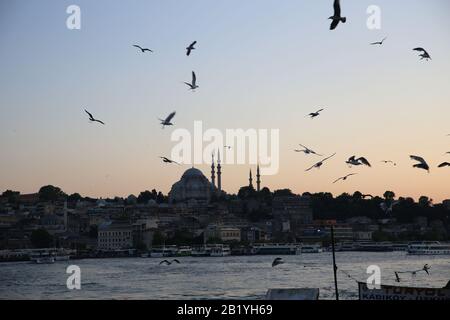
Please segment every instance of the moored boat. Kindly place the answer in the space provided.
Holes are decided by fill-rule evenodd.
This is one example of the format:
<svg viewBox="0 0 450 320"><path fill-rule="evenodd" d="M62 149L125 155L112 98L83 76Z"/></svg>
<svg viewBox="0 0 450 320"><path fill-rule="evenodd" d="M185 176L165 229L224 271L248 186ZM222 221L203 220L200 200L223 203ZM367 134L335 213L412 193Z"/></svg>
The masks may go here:
<svg viewBox="0 0 450 320"><path fill-rule="evenodd" d="M413 255L450 255L450 244L443 244L439 242L435 241L433 242L413 242L408 245L408 254Z"/></svg>

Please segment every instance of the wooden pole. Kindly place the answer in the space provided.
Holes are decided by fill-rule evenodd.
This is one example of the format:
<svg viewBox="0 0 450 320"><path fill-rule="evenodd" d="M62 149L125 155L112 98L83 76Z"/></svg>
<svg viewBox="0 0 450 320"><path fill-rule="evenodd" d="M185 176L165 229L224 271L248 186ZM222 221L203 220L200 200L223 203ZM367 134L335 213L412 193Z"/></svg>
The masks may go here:
<svg viewBox="0 0 450 320"><path fill-rule="evenodd" d="M339 295L337 281L337 269L335 257L335 243L334 232L334 228L335 227L331 226L331 236L332 248L333 266L334 276L335 288L335 292L336 300L339 300Z"/></svg>

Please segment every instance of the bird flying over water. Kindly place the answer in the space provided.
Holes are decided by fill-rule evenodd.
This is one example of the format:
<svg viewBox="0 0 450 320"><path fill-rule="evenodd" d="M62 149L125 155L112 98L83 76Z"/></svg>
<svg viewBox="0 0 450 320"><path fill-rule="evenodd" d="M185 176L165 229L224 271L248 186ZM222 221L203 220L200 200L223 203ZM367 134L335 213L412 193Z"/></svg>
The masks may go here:
<svg viewBox="0 0 450 320"><path fill-rule="evenodd" d="M135 47L140 49L142 53L145 53L146 51L154 53L153 52L153 50L146 48L142 48L141 46L137 45L132 45Z"/></svg>
<svg viewBox="0 0 450 320"><path fill-rule="evenodd" d="M418 156L410 155L410 156L411 159L420 162L412 166L415 168L423 169L429 172L430 169L428 164L427 163L423 158Z"/></svg>
<svg viewBox="0 0 450 320"><path fill-rule="evenodd" d="M302 150L296 149L293 151L298 152L302 152L306 154L314 154L320 156L324 156L322 155L317 153L311 149L301 144L298 144L305 149Z"/></svg>
<svg viewBox="0 0 450 320"><path fill-rule="evenodd" d="M334 154L326 158L315 164L309 168L304 171L309 171L314 168L316 168L320 169L320 168L326 160L330 159L331 158L337 154L335 152Z"/></svg>
<svg viewBox="0 0 450 320"><path fill-rule="evenodd" d="M310 118L312 119L320 115L320 112L324 110L325 109L321 109L315 112L310 113L308 116L312 117Z"/></svg>
<svg viewBox="0 0 450 320"><path fill-rule="evenodd" d="M415 51L422 52L419 56L420 56L422 61L424 59L428 60L432 58L431 57L429 54L424 48L419 47L417 48L412 49Z"/></svg>
<svg viewBox="0 0 450 320"><path fill-rule="evenodd" d="M176 114L176 112L173 112L165 119L164 120L159 118L158 120L162 121L161 122L161 123L163 130L165 126L173 126L173 122L172 124L171 121Z"/></svg>
<svg viewBox="0 0 450 320"><path fill-rule="evenodd" d="M171 262L167 260L164 260L159 263L159 265L160 265L164 263L167 265L170 265L175 262L179 264L180 264L179 260L175 259L174 258Z"/></svg>
<svg viewBox="0 0 450 320"><path fill-rule="evenodd" d="M342 17L341 15L341 11L340 0L335 0L334 3L333 8L334 6L334 12L333 16L327 18L332 20L332 22L330 26L330 30L334 30L338 25L340 22L345 23L346 21L346 17Z"/></svg>
<svg viewBox="0 0 450 320"><path fill-rule="evenodd" d="M186 55L189 56L190 56L191 52L191 51L197 49L194 46L196 45L197 41L195 41L191 43L186 49L187 50Z"/></svg>
<svg viewBox="0 0 450 320"><path fill-rule="evenodd" d="M160 156L161 157L158 157L162 159L164 163L172 164L173 163L179 165L180 165L179 163L170 159L169 158Z"/></svg>
<svg viewBox="0 0 450 320"><path fill-rule="evenodd" d="M349 166L354 166L365 165L371 167L371 165L367 159L363 157L357 158L357 160L355 156L351 156L346 162Z"/></svg>
<svg viewBox="0 0 450 320"><path fill-rule="evenodd" d="M274 267L280 264L284 264L285 263L282 258L276 258L272 263L272 267Z"/></svg>
<svg viewBox="0 0 450 320"><path fill-rule="evenodd" d="M382 45L387 38L386 36L383 40L376 42L371 43L371 45Z"/></svg>
<svg viewBox="0 0 450 320"><path fill-rule="evenodd" d="M351 173L353 174L349 174L345 176L339 178L333 182L333 184L341 180L346 181L348 177L358 174L356 173Z"/></svg>
<svg viewBox="0 0 450 320"><path fill-rule="evenodd" d="M92 122L97 122L102 124L105 125L105 123L99 120L94 118L92 114L85 109L84 111L89 115L89 120Z"/></svg>
<svg viewBox="0 0 450 320"><path fill-rule="evenodd" d="M194 91L196 89L200 87L198 85L197 87L196 80L196 75L194 71L192 71L192 78L191 83L184 82L186 85L190 87L190 90Z"/></svg>
<svg viewBox="0 0 450 320"><path fill-rule="evenodd" d="M450 163L448 162L444 162L442 163L437 167L441 168L446 167L450 167Z"/></svg>

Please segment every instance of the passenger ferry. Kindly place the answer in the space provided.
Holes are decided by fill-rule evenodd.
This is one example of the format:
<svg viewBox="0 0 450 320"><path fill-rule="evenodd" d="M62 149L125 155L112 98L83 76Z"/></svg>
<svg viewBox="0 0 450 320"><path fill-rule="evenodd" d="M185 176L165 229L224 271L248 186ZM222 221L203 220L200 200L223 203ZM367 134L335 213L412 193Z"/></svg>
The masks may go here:
<svg viewBox="0 0 450 320"><path fill-rule="evenodd" d="M154 258L158 258L167 257L171 254L170 253L165 247L161 248L153 248L150 253L150 257Z"/></svg>
<svg viewBox="0 0 450 320"><path fill-rule="evenodd" d="M323 252L321 245L303 245L301 248L301 253L319 253Z"/></svg>
<svg viewBox="0 0 450 320"><path fill-rule="evenodd" d="M227 245L215 245L210 247L210 256L213 257L222 257L231 255L231 250L229 246Z"/></svg>
<svg viewBox="0 0 450 320"><path fill-rule="evenodd" d="M196 257L206 257L210 256L210 252L206 246L202 246L204 247L197 247L193 248L191 252L191 256Z"/></svg>
<svg viewBox="0 0 450 320"><path fill-rule="evenodd" d="M180 256L181 257L186 256L190 256L192 253L192 248L188 246L182 246L180 247L179 247L176 253L176 256Z"/></svg>
<svg viewBox="0 0 450 320"><path fill-rule="evenodd" d="M301 246L297 244L255 244L253 247L255 251L255 254L262 255L297 255L301 253Z"/></svg>
<svg viewBox="0 0 450 320"><path fill-rule="evenodd" d="M408 245L408 254L413 255L450 255L450 244L443 244L439 242L435 241L436 242L428 242L424 241L426 242L413 242Z"/></svg>

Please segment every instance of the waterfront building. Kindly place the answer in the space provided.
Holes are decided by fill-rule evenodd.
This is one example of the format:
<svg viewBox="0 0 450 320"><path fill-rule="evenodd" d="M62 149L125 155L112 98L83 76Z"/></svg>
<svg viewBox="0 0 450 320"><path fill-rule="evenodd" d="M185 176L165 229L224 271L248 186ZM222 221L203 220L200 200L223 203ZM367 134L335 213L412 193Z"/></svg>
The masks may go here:
<svg viewBox="0 0 450 320"><path fill-rule="evenodd" d="M133 247L132 230L132 226L128 224L115 224L111 223L106 223L99 226L98 235L98 250L110 251L111 250L127 249Z"/></svg>

